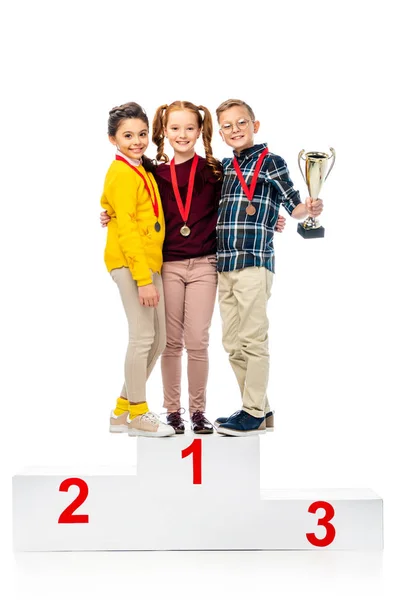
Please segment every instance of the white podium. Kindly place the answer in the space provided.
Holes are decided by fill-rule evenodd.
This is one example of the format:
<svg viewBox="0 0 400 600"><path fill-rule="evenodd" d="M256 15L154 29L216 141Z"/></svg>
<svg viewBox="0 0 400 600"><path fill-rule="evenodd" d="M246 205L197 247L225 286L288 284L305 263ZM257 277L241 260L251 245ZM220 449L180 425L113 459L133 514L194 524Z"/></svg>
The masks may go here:
<svg viewBox="0 0 400 600"><path fill-rule="evenodd" d="M138 438L138 468L91 467L87 468L29 468L13 477L13 492L14 550L19 551L169 550L283 549L336 550L352 549L379 550L383 548L382 499L370 490L344 489L288 490L260 490L260 450L258 437L238 438L218 436L195 436L186 434L162 439Z"/></svg>

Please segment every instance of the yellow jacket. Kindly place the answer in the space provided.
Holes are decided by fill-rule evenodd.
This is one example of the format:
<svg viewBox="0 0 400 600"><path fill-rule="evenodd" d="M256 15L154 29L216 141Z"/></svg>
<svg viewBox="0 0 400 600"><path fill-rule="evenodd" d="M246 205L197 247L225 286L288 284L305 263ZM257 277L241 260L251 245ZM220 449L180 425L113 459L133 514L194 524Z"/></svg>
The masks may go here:
<svg viewBox="0 0 400 600"><path fill-rule="evenodd" d="M108 232L104 258L108 271L125 266L129 268L133 278L140 287L152 283L151 271L160 273L162 265L162 248L165 235L165 222L158 187L152 174L145 171L142 165L136 167L146 178L151 192L152 188L149 180L151 179L158 201L159 214L156 220L151 200L141 177L128 165L122 161L114 160L106 175L103 193L101 199L101 205L107 212L111 219L107 226ZM161 227L159 233L153 228L158 219Z"/></svg>

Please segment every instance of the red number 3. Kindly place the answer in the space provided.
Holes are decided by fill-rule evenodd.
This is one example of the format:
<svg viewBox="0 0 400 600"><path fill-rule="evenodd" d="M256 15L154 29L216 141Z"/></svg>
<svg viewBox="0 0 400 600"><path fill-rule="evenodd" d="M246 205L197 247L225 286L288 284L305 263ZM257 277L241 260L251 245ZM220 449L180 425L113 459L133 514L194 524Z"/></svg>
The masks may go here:
<svg viewBox="0 0 400 600"><path fill-rule="evenodd" d="M79 494L75 499L61 514L58 520L58 523L89 523L89 517L87 514L79 515L75 515L74 512L78 508L84 503L88 495L88 485L84 480L77 478L69 478L60 483L59 491L63 492L67 492L71 486L76 485L79 489Z"/></svg>
<svg viewBox="0 0 400 600"><path fill-rule="evenodd" d="M335 512L333 507L330 503L323 501L318 501L311 504L308 510L308 512L315 514L317 510L321 508L325 510L325 515L319 519L317 525L325 526L326 533L325 537L321 538L316 537L315 533L307 533L306 536L308 540L312 545L320 547L325 547L331 544L335 538L336 532L335 528L330 522L334 516Z"/></svg>

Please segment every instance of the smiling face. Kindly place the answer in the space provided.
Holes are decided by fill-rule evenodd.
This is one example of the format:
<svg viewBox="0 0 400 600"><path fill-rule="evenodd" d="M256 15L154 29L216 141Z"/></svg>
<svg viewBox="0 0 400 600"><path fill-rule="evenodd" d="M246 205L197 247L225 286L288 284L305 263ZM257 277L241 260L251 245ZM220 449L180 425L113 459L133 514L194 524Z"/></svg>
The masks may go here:
<svg viewBox="0 0 400 600"><path fill-rule="evenodd" d="M219 114L220 135L227 145L233 148L233 150L240 154L241 151L254 146L254 135L258 132L260 124L259 121L253 121L248 111L245 106L232 106Z"/></svg>
<svg viewBox="0 0 400 600"><path fill-rule="evenodd" d="M116 132L115 136L109 136L110 141L126 156L131 159L140 160L147 148L149 143L149 132L147 124L143 120L136 118L128 118L121 121Z"/></svg>
<svg viewBox="0 0 400 600"><path fill-rule="evenodd" d="M164 130L164 133L173 149L175 154L184 156L190 159L194 154L194 148L202 130L199 126L197 114L190 110L174 110L169 114L168 121Z"/></svg>

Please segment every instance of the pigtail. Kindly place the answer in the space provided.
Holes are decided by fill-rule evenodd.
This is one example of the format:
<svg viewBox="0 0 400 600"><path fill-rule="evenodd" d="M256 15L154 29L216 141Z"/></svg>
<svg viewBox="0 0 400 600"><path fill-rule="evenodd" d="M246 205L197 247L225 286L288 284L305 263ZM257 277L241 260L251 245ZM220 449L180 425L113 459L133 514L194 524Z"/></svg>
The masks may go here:
<svg viewBox="0 0 400 600"><path fill-rule="evenodd" d="M218 160L213 157L211 143L213 133L213 129L211 113L206 107L199 105L198 109L204 112L204 117L202 127L202 133L203 143L205 151L206 157L206 162L208 166L210 166L214 174L219 182L222 178L222 168L221 164Z"/></svg>
<svg viewBox="0 0 400 600"><path fill-rule="evenodd" d="M153 132L152 139L157 148L156 160L165 163L169 162L169 158L164 152L164 112L168 107L168 103L160 106L157 110L153 119L152 128Z"/></svg>

